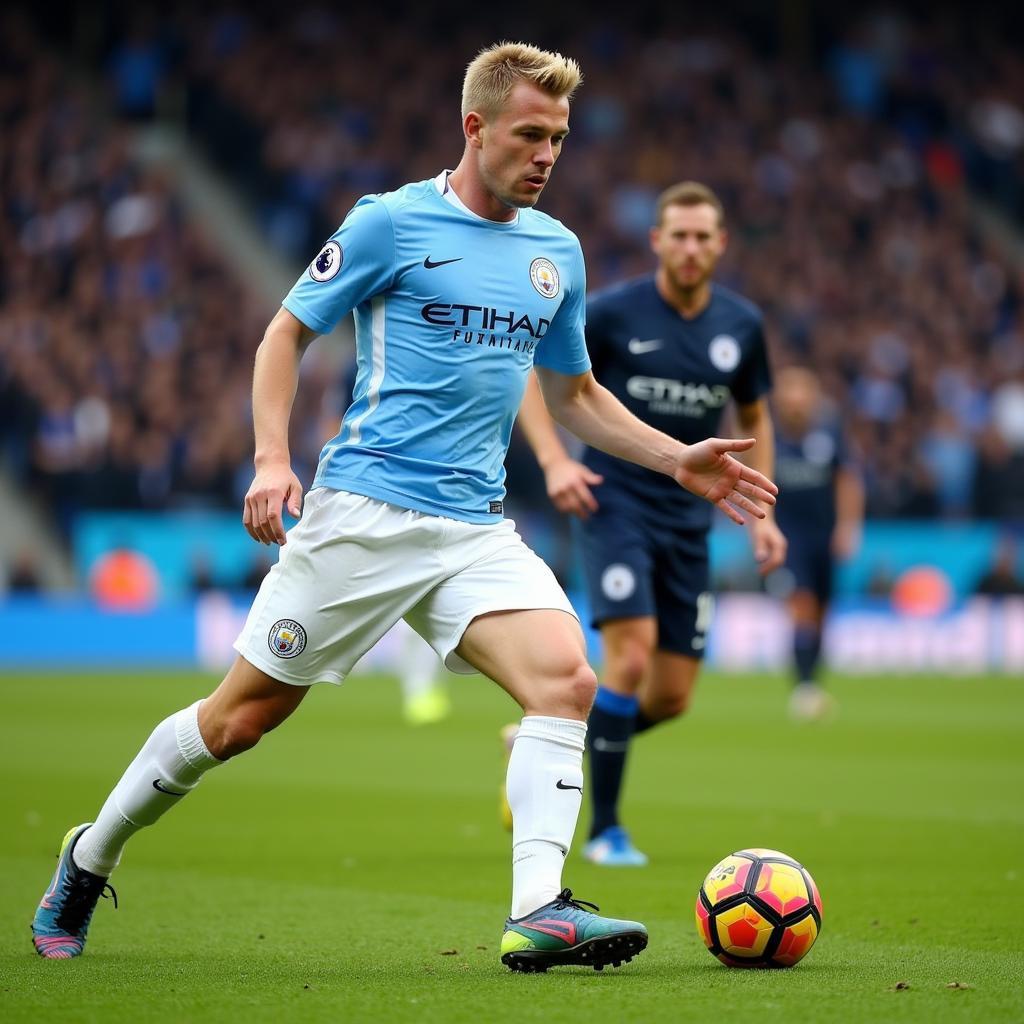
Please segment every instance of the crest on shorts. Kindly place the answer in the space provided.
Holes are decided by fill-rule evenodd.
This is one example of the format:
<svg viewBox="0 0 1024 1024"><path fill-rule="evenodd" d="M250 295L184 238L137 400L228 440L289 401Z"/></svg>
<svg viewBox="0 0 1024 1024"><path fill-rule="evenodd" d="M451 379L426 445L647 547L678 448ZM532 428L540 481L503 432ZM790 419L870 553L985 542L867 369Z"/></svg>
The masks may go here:
<svg viewBox="0 0 1024 1024"><path fill-rule="evenodd" d="M306 632L300 624L291 619L282 619L274 623L269 632L268 639L269 646L274 655L283 659L288 659L296 657L304 650L307 640Z"/></svg>
<svg viewBox="0 0 1024 1024"><path fill-rule="evenodd" d="M719 370L723 372L729 372L735 369L740 362L741 352L739 344L733 336L723 334L714 337L710 343L708 353L711 362Z"/></svg>
<svg viewBox="0 0 1024 1024"><path fill-rule="evenodd" d="M335 241L331 240L324 247L309 267L309 275L315 282L325 282L333 278L341 269L343 262L343 251L340 245Z"/></svg>
<svg viewBox="0 0 1024 1024"><path fill-rule="evenodd" d="M615 563L606 568L601 577L601 587L604 594L609 600L620 601L629 598L634 592L636 588L636 578L634 572L629 566L621 563Z"/></svg>
<svg viewBox="0 0 1024 1024"><path fill-rule="evenodd" d="M530 265L530 279L535 289L545 298L553 298L557 296L560 286L558 270L551 261L545 258L535 258Z"/></svg>

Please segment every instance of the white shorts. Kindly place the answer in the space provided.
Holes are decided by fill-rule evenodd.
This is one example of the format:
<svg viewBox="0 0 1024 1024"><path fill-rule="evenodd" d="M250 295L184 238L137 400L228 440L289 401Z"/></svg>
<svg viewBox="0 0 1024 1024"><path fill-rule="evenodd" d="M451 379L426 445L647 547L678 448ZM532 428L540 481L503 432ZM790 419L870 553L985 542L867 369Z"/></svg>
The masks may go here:
<svg viewBox="0 0 1024 1024"><path fill-rule="evenodd" d="M576 617L572 606L548 566L526 546L509 519L493 525L476 525L402 508L345 491L318 488L307 494L301 520L290 530L280 558L264 580L234 647L247 661L281 682L304 685L322 682L341 683L352 666L402 617L430 644L450 671L469 674L476 670L454 652L468 626L479 615L503 610L558 609Z"/></svg>

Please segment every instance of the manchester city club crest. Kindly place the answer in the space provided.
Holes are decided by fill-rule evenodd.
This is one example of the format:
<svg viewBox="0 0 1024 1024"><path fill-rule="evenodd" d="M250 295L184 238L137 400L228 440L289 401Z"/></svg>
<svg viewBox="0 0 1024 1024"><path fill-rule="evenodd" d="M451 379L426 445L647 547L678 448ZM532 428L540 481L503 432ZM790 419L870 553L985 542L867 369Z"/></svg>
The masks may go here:
<svg viewBox="0 0 1024 1024"><path fill-rule="evenodd" d="M309 275L314 281L325 282L333 278L340 271L343 261L343 250L337 242L332 240L327 243L309 267Z"/></svg>
<svg viewBox="0 0 1024 1024"><path fill-rule="evenodd" d="M627 599L633 594L636 588L636 578L634 572L629 566L621 563L615 563L607 567L601 575L601 587L604 594L608 599L618 601Z"/></svg>
<svg viewBox="0 0 1024 1024"><path fill-rule="evenodd" d="M530 279L535 289L545 298L553 298L557 296L560 286L558 270L551 261L545 258L535 258L530 265Z"/></svg>
<svg viewBox="0 0 1024 1024"><path fill-rule="evenodd" d="M723 372L729 372L735 369L740 362L741 352L739 344L732 336L723 334L714 337L710 343L708 354L711 362L717 369Z"/></svg>
<svg viewBox="0 0 1024 1024"><path fill-rule="evenodd" d="M269 647L275 656L284 659L290 659L298 656L304 650L307 640L306 632L300 624L292 620L284 619L278 621L271 627L268 638Z"/></svg>

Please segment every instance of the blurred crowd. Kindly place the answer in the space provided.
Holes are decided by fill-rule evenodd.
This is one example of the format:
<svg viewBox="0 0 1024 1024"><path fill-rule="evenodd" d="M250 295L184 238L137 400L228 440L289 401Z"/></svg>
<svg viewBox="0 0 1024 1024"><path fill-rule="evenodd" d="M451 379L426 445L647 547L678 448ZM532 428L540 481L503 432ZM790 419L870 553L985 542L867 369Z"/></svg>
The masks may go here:
<svg viewBox="0 0 1024 1024"><path fill-rule="evenodd" d="M572 136L541 205L581 235L592 288L651 268L646 237L658 191L683 177L706 181L723 196L731 240L722 278L764 307L774 361L810 363L841 410L862 457L871 516L1024 519L1024 275L1001 245L978 229L977 196L1003 220L1024 229L1024 60L1021 48L980 19L917 22L892 12L786 32L762 18L697 28L673 13L639 2L628 26L552 13L547 21L501 14L486 29L461 19L459 2L439 12L398 3L388 15L369 9L189 6L102 24L94 35L105 88L95 103L117 117L107 123L69 82L57 56L11 22L0 40L0 114L9 143L0 153L4 205L0 226L0 423L8 455L36 485L73 498L76 505L166 506L184 502L235 503L249 478L248 386L252 352L278 296L251 296L178 207L171 183L132 162L126 124L152 118L180 118L251 202L271 242L302 265L360 195L432 175L460 156L459 93L463 66L476 50L502 35L527 38L578 57L586 78L572 114ZM297 427L314 459L322 407L304 402ZM341 403L322 380L317 398ZM511 466L528 463L517 445Z"/></svg>

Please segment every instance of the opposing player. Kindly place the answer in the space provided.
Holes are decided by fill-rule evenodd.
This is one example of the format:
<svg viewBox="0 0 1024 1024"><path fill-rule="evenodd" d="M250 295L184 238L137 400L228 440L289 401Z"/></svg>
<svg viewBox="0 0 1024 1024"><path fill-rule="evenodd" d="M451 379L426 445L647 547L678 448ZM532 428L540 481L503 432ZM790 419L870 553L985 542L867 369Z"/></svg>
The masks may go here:
<svg viewBox="0 0 1024 1024"><path fill-rule="evenodd" d="M257 475L246 497L243 523L257 541L284 545L280 559L263 583L236 644L239 655L214 694L159 724L105 802L95 822L70 829L33 924L35 948L46 957L80 955L93 909L130 836L182 803L206 772L253 746L294 711L314 682L341 683L354 662L403 616L455 671L478 670L501 685L525 710L506 779L514 818L511 912L501 942L501 960L514 970L543 970L555 964L617 965L647 946L644 925L592 914L562 886L561 874L582 798L582 756L595 676L586 661L582 630L553 575L502 517L504 455L531 365L544 366L552 409L589 443L663 472L739 520L774 502L774 484L727 453L748 450L754 442L712 440L690 447L639 422L594 380L583 338L585 279L580 243L562 224L534 211L568 132L569 102L581 76L575 61L522 44L502 44L481 52L466 71L463 95L464 155L455 171L360 200L285 299L257 352L253 391ZM356 392L338 435L326 445L299 523L285 536L280 506L300 515L301 486L290 466L287 429L302 349L316 334L328 331L354 309L359 368Z"/></svg>
<svg viewBox="0 0 1024 1024"><path fill-rule="evenodd" d="M601 630L605 658L604 678L589 719L590 791L593 813L586 858L608 866L637 866L647 862L620 823L618 808L628 751L633 737L688 710L714 605L709 586L707 538L712 509L643 464L623 462L606 449L588 448L580 464L569 457L534 386L527 394L519 421L544 471L549 494L559 510L574 514L593 621ZM758 441L748 458L756 469L768 476L773 462L773 430L766 398L771 382L760 313L751 303L711 280L727 241L721 202L706 185L684 181L660 195L649 241L658 263L654 273L595 295L588 304L586 336L596 375L638 417L681 442L696 443L716 433L727 404L734 401L740 429ZM751 520L751 541L763 574L781 566L787 543L771 515ZM549 398L548 370L537 369L545 399Z"/></svg>
<svg viewBox="0 0 1024 1024"><path fill-rule="evenodd" d="M823 399L818 379L810 370L793 366L779 372L772 397L776 417L776 473L782 492L776 511L777 520L790 541L785 567L776 574L774 589L785 593L793 623L793 657L795 680L789 707L792 717L805 720L821 718L830 712L834 702L819 682L823 624L831 598L835 563L853 557L859 545L863 525L864 491L860 473L845 438L839 418Z"/></svg>

